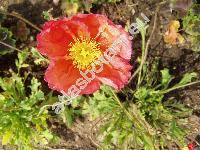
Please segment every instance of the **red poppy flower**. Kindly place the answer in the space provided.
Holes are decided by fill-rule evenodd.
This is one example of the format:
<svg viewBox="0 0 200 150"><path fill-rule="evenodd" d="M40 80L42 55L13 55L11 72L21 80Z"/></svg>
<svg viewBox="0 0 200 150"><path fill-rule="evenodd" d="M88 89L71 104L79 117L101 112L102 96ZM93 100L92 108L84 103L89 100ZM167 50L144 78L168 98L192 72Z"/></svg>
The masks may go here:
<svg viewBox="0 0 200 150"><path fill-rule="evenodd" d="M194 145L195 144L191 143L186 146L188 146L188 150L194 150Z"/></svg>
<svg viewBox="0 0 200 150"><path fill-rule="evenodd" d="M38 43L37 47L40 53L49 57L51 61L49 66L45 74L45 79L48 83L49 87L60 92L64 91L73 95L73 93L79 94L89 94L94 92L100 88L101 83L109 85L118 90L122 88L128 81L131 75L130 71L132 67L129 63L132 51L131 46L131 42L128 38L128 33L120 26L115 24L103 15L95 14L79 14L69 18L65 18L50 21L44 24L43 29L39 35L38 33L37 40ZM111 61L107 58L112 58L112 61ZM121 36L123 39L118 40Z"/></svg>

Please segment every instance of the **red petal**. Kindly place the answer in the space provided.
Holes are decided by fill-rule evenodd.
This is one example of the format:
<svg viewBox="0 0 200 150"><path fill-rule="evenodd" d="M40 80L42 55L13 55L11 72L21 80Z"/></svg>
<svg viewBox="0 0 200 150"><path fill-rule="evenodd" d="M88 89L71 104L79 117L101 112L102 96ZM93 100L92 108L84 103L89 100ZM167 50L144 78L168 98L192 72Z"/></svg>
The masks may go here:
<svg viewBox="0 0 200 150"><path fill-rule="evenodd" d="M66 91L68 90L70 86L75 84L77 79L81 77L81 76L78 69L74 68L72 61L63 59L58 59L60 60L52 61L50 64L45 74L45 81L47 81L50 88L54 90L61 91Z"/></svg>
<svg viewBox="0 0 200 150"><path fill-rule="evenodd" d="M40 52L44 55L49 56L47 57L54 58L59 56L63 56L67 54L67 50L69 43L73 40L72 37L72 33L69 32L69 30L65 30L61 27L64 25L66 26L66 20L60 20L56 22L51 21L50 23L45 25L45 30L44 30L39 34L37 36L37 40L38 44L37 47Z"/></svg>
<svg viewBox="0 0 200 150"><path fill-rule="evenodd" d="M86 24L90 33L90 37L93 38L95 38L98 34L101 26L105 24L106 22L107 24L107 18L105 16L97 14L78 14L74 16L71 19L75 21L79 21L85 24L85 26Z"/></svg>
<svg viewBox="0 0 200 150"><path fill-rule="evenodd" d="M121 42L118 46L121 48L119 54L122 58L129 60L131 59L132 52L132 48L131 41L130 42L129 37L127 33L126 34L124 30L124 33L120 35L122 36L118 37L121 39Z"/></svg>
<svg viewBox="0 0 200 150"><path fill-rule="evenodd" d="M45 79L48 83L48 85L51 89L56 90L61 92L63 91L67 93L68 93L68 89L73 85L74 85L82 92L79 94L90 94L96 91L100 88L100 82L94 79L89 84L87 81L87 84L85 88L84 89L80 89L79 85L76 84L76 81L81 78L82 78L86 81L80 74L79 70L73 67L73 65L71 61L63 59L58 59L60 60L52 61L47 70L45 74Z"/></svg>
<svg viewBox="0 0 200 150"><path fill-rule="evenodd" d="M38 33L37 39L38 43L37 47L38 49L42 54L47 56L51 58L57 58L55 57L65 56L67 53L68 55L68 49L70 48L69 44L74 41L73 38L81 36L89 36L89 33L87 29L87 26L82 23L78 21L74 21L68 20L65 18L66 19L55 21L50 21L44 25L44 29L39 35Z"/></svg>
<svg viewBox="0 0 200 150"><path fill-rule="evenodd" d="M104 30L96 40L97 40L97 42L101 43L101 49L104 51L109 48L113 47L117 52L118 50L118 55L125 59L130 59L132 54L132 50L131 41L129 38L129 34L125 31L124 30L121 25L116 25L109 23L109 25L105 26L105 28ZM111 22L109 19L108 22ZM114 46L115 45L117 46Z"/></svg>
<svg viewBox="0 0 200 150"><path fill-rule="evenodd" d="M116 57L118 56L114 57L110 63L114 68L120 70L122 72L126 73L131 71L132 67L129 62L129 61L120 57Z"/></svg>
<svg viewBox="0 0 200 150"><path fill-rule="evenodd" d="M125 69L124 71L120 70L118 70L109 65L104 65L103 72L100 73L97 78L103 83L111 86L118 90L119 90L124 87L125 84L127 84L128 80L129 79L131 75L130 71L128 72L124 72L128 70ZM130 68L128 67L124 66L127 68Z"/></svg>
<svg viewBox="0 0 200 150"><path fill-rule="evenodd" d="M69 30L75 35L73 36L78 38L82 36L83 38L83 36L88 37L90 37L90 32L89 34L88 28L85 24L79 21L74 21L72 20L68 22L67 25L69 29L67 30Z"/></svg>
<svg viewBox="0 0 200 150"><path fill-rule="evenodd" d="M51 20L47 22L45 22L43 26L43 30L45 30L54 26L56 26L63 22L65 22L69 19L66 18L62 18L64 19L55 20Z"/></svg>
<svg viewBox="0 0 200 150"><path fill-rule="evenodd" d="M98 81L93 81L89 83L88 86L81 91L81 94L91 94L95 92L100 89L100 82Z"/></svg>

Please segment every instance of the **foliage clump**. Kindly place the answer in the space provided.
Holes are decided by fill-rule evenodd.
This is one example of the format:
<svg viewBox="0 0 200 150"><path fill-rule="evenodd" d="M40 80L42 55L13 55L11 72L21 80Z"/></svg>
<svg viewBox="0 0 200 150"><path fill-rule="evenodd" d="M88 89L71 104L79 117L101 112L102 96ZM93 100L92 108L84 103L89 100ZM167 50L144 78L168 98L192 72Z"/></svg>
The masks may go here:
<svg viewBox="0 0 200 150"><path fill-rule="evenodd" d="M170 82L172 81L172 77L167 69L161 71L162 76L161 79L160 84L156 85L151 84L150 85L146 75L144 82L147 82L138 88L134 91L129 89L122 91L124 99L120 100L119 96L108 86L102 86L100 91L94 93L92 97L86 98L82 97L79 105L74 105L81 107L82 113L90 116L90 119L94 120L98 118L103 118L104 120L101 128L99 132L100 146L104 149L110 149L113 144L117 147L123 149L129 149L133 148L141 149L139 148L151 149L160 148L165 149L168 144L172 143L176 143L180 147L185 147L184 139L188 129L184 127L187 123L187 117L191 114L191 110L176 100L172 99L165 100L165 93L184 85L191 81L192 78L196 76L196 73L185 74L181 81L172 87L168 87ZM77 103L76 99L73 103Z"/></svg>
<svg viewBox="0 0 200 150"><path fill-rule="evenodd" d="M41 84L37 79L33 77L30 84L27 89L25 86L28 74L25 74L25 77L20 77L19 72L21 68L29 67L24 62L28 56L26 51L18 54L18 60L15 61L18 71L18 73L11 71L11 77L0 78L0 86L3 90L0 94L0 137L2 140L2 145L6 145L9 144L12 150L12 146L16 146L20 149L34 149L41 146L48 144L48 141L55 139L53 134L48 130L46 121L49 118L48 111L43 112L43 113L38 115L40 108L40 104L46 100L44 94L40 89Z"/></svg>
<svg viewBox="0 0 200 150"><path fill-rule="evenodd" d="M188 41L191 43L191 48L195 51L200 51L200 41L199 43L200 39L200 26L199 28L200 20L200 16L199 12L195 12L195 10L199 8L200 4L195 4L188 12L188 13L183 19L183 28L184 30L187 34Z"/></svg>

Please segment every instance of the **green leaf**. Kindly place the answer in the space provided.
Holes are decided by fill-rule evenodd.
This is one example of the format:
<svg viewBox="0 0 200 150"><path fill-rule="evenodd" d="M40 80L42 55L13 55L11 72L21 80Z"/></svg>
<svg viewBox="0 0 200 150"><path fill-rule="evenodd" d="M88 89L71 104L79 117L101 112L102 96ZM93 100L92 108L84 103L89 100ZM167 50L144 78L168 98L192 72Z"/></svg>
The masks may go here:
<svg viewBox="0 0 200 150"><path fill-rule="evenodd" d="M29 66L29 64L22 64L21 68L25 68Z"/></svg>
<svg viewBox="0 0 200 150"><path fill-rule="evenodd" d="M62 116L64 123L66 123L67 126L70 127L72 126L74 118L74 115L73 108L68 108L67 106L63 112L62 111L63 115Z"/></svg>
<svg viewBox="0 0 200 150"><path fill-rule="evenodd" d="M163 69L165 70L161 70L162 78L161 84L165 87L167 87L170 82L172 79L172 77L169 73L169 69Z"/></svg>
<svg viewBox="0 0 200 150"><path fill-rule="evenodd" d="M146 29L148 28L148 24L147 26L143 21L138 18L136 18L136 22L138 30L140 31L142 36L145 36L146 34Z"/></svg>
<svg viewBox="0 0 200 150"><path fill-rule="evenodd" d="M53 139L53 135L47 130L46 129L43 133L44 137L48 139L48 140L52 140Z"/></svg>
<svg viewBox="0 0 200 150"><path fill-rule="evenodd" d="M31 81L31 86L30 87L32 92L37 92L40 85L41 85L40 81L39 83L37 79L33 77Z"/></svg>
<svg viewBox="0 0 200 150"><path fill-rule="evenodd" d="M200 22L200 14L198 13L194 13L195 8L197 11L200 6L200 4L195 4L188 12L188 13L183 19L183 28L187 34L191 35L192 36L196 36L194 37L200 36L199 26Z"/></svg>
<svg viewBox="0 0 200 150"><path fill-rule="evenodd" d="M16 67L17 65L18 70L24 67L28 67L29 65L28 64L24 64L24 63L28 56L28 49L24 49L22 52L18 53L18 60L15 61Z"/></svg>
<svg viewBox="0 0 200 150"><path fill-rule="evenodd" d="M12 32L7 29L8 28L0 27L0 41L1 41L11 46L15 47L15 45L16 41L12 38ZM9 47L4 45L0 43L0 55L4 55L8 53L10 53L14 51L11 47L10 49Z"/></svg>
<svg viewBox="0 0 200 150"><path fill-rule="evenodd" d="M174 139L178 138L178 140L183 140L184 136L185 136L185 132L177 125L176 121L173 120L170 127L171 127L170 130L171 134Z"/></svg>
<svg viewBox="0 0 200 150"><path fill-rule="evenodd" d="M52 105L58 101L58 97L57 96L53 96L53 91L52 91L47 94L49 95L45 95L45 101L43 101L40 105L41 107L45 105Z"/></svg>
<svg viewBox="0 0 200 150"><path fill-rule="evenodd" d="M111 111L117 107L118 107L115 100L113 100L113 97L110 91L110 87L106 86L102 86L101 89L93 94L93 97L90 97L89 100L84 102L83 107L83 114L89 114L91 119L94 119L107 113Z"/></svg>
<svg viewBox="0 0 200 150"><path fill-rule="evenodd" d="M137 90L134 95L137 99L142 100L142 99L146 99L146 98L148 95L148 90L144 87L142 87L138 89Z"/></svg>
<svg viewBox="0 0 200 150"><path fill-rule="evenodd" d="M83 103L84 99L82 96L80 96L78 97L74 99L73 99L71 104L73 108L75 108L79 106L79 105Z"/></svg>
<svg viewBox="0 0 200 150"><path fill-rule="evenodd" d="M53 18L51 14L51 11L54 9L51 9L47 11L43 11L42 14L44 19L47 20L51 20L51 18Z"/></svg>
<svg viewBox="0 0 200 150"><path fill-rule="evenodd" d="M5 98L1 93L0 95L0 101L6 100L5 99Z"/></svg>
<svg viewBox="0 0 200 150"><path fill-rule="evenodd" d="M45 100L44 93L40 90L39 89L40 84L41 85L40 81L39 83L37 79L33 77L31 81L31 87L30 85L31 91L30 100L29 101L31 102L28 102L29 106L31 106L35 104L39 101L41 101Z"/></svg>
<svg viewBox="0 0 200 150"><path fill-rule="evenodd" d="M48 64L49 62L49 60L44 57L39 53L37 49L32 47L31 50L33 56L35 60L34 61L35 64L38 65L42 65L40 64L44 63Z"/></svg>
<svg viewBox="0 0 200 150"><path fill-rule="evenodd" d="M145 150L153 150L154 149L154 145L151 138L145 135L143 135L143 141L145 144Z"/></svg>
<svg viewBox="0 0 200 150"><path fill-rule="evenodd" d="M2 145L4 145L8 144L12 136L12 132L11 131L7 131L3 136L2 141Z"/></svg>
<svg viewBox="0 0 200 150"><path fill-rule="evenodd" d="M19 96L17 97L24 97L25 95L25 90L24 85L22 81L22 78L21 78L16 74L13 72L12 74L12 78L11 78L13 83L12 83L11 87L12 85L11 89L13 92L14 93L17 95Z"/></svg>
<svg viewBox="0 0 200 150"><path fill-rule="evenodd" d="M192 81L193 78L197 77L197 73L193 72L191 73L186 73L181 80L177 85L177 86L181 86L186 84Z"/></svg>

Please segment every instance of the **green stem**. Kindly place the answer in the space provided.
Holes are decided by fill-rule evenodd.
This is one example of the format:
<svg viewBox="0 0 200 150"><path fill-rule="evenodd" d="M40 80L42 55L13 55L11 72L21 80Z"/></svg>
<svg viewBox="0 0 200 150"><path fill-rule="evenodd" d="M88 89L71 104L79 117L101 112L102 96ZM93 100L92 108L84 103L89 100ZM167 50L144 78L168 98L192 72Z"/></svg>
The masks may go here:
<svg viewBox="0 0 200 150"><path fill-rule="evenodd" d="M141 122L135 118L132 117L132 116L126 109L122 104L117 96L113 90L114 89L111 89L112 93L114 96L114 98L119 105L125 113L129 118L130 119L135 123L137 122ZM139 127L139 124L138 125Z"/></svg>
<svg viewBox="0 0 200 150"><path fill-rule="evenodd" d="M141 63L139 69L139 73L137 86L139 87L141 82L141 76L144 63L145 59L145 52L146 54L145 50L146 52L145 47L145 31L143 32L141 32L142 40L142 52Z"/></svg>
<svg viewBox="0 0 200 150"><path fill-rule="evenodd" d="M176 86L175 86L171 88L160 92L161 94L165 94L174 90L182 88L196 84L200 83L200 81L194 81L196 82L192 82L184 85Z"/></svg>
<svg viewBox="0 0 200 150"><path fill-rule="evenodd" d="M131 77L128 82L129 84L133 78L138 74L143 67L143 65L145 61L147 58L148 52L148 48L150 43L153 36L153 34L156 28L157 17L157 13L159 9L159 6L158 6L155 13L154 23L152 31L148 40L147 41L144 52L145 52L144 55L143 59L141 61L140 65ZM142 47L145 45L144 43ZM143 42L146 40L142 41Z"/></svg>

